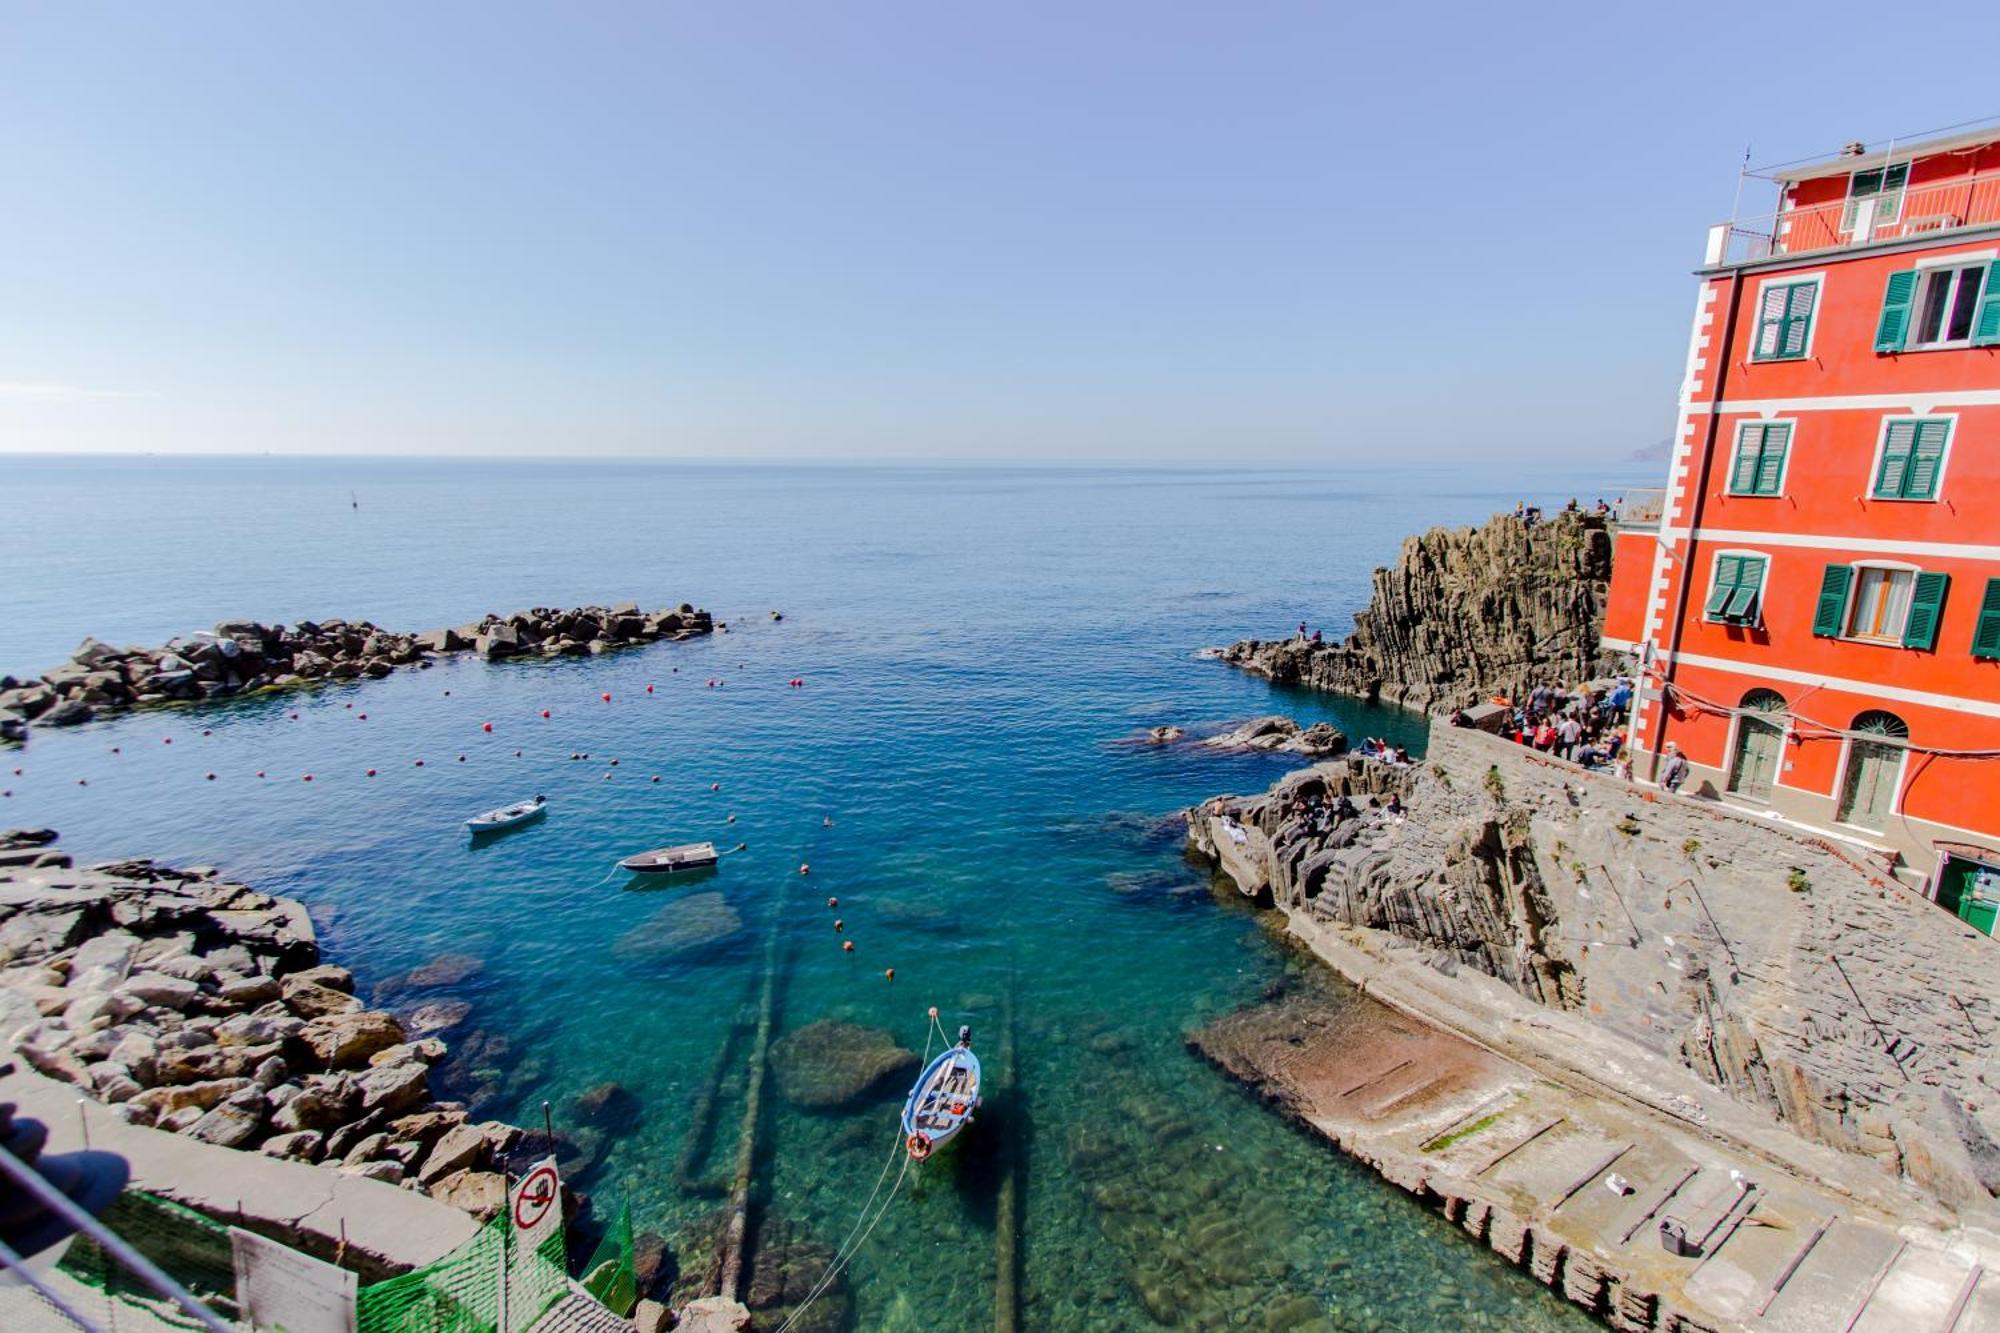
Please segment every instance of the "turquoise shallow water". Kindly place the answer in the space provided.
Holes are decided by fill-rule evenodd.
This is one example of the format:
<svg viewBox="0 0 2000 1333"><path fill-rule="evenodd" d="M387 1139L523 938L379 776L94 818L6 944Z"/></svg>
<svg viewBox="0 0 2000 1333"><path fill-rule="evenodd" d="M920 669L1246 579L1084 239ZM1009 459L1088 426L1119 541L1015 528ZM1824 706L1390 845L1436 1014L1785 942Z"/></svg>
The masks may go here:
<svg viewBox="0 0 2000 1333"><path fill-rule="evenodd" d="M538 1121L543 1100L581 1149L579 1182L602 1204L631 1203L639 1228L670 1235L702 1223L733 1152L743 1081L732 1072L714 1094L715 1133L691 1138L691 1112L756 992L775 927L780 1032L829 1016L886 1028L921 1052L928 1005L974 1028L995 1080L1005 1019L1015 1034L1015 1085L948 1156L918 1172L862 1248L822 1327L911 1328L990 1319L1002 1146L1020 1169L1022 1325L1033 1328L1288 1327L1317 1312L1337 1328L1571 1327L1582 1318L1338 1155L1284 1125L1183 1049L1186 1028L1255 998L1291 964L1250 911L1216 898L1181 860L1171 813L1213 792L1262 788L1285 762L1131 745L1138 730L1283 711L1417 744L1418 719L1275 689L1193 656L1200 646L1308 621L1339 634L1406 532L1564 494L1570 478L1494 479L1459 470L1256 473L977 469L741 469L662 465L0 459L12 522L0 535L0 668L52 666L86 633L147 644L224 617L360 616L415 629L536 603L700 601L731 625L729 634L608 657L491 666L472 661L192 713L154 712L35 738L4 757L0 824L51 825L86 859L142 854L211 865L313 905L328 951L374 988L445 952L478 957L480 974L431 996L469 1002L451 1089L485 1113ZM771 1090L757 1182L766 1225L830 1246L847 1233L892 1140L896 1094L834 1114L793 1108ZM618 942L655 914L700 893L720 893L743 929L700 957L649 957ZM616 854L691 837L749 844L707 881L640 892L605 874ZM546 821L478 848L458 834L465 814L538 791L551 798ZM574 1102L606 1080L633 1094L593 1124Z"/></svg>

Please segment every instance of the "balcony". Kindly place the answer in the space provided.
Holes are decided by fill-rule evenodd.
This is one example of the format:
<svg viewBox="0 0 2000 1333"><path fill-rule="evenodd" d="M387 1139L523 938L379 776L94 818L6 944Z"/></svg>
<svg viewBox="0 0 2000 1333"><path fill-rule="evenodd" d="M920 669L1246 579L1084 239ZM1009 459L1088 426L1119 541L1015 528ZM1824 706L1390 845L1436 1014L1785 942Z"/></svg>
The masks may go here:
<svg viewBox="0 0 2000 1333"><path fill-rule="evenodd" d="M1941 235L1976 227L2000 224L2000 171L1928 183L1874 197L1842 200L1716 224L1710 229L1704 263L1708 267L1747 263L1783 256L1813 254L1880 243Z"/></svg>

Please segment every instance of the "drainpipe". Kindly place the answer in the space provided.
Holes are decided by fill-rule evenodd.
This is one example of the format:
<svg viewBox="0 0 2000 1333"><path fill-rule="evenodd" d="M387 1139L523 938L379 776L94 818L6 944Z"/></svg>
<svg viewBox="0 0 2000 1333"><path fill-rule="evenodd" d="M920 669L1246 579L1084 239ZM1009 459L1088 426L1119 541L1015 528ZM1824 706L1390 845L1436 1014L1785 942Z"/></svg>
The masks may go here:
<svg viewBox="0 0 2000 1333"><path fill-rule="evenodd" d="M1657 783L1665 743L1667 687L1674 677L1694 570L1695 535L1706 503L1720 428L1721 408L1733 360L1744 274L1740 267L1733 271L1713 388L1709 396L1710 408L1700 467L1687 518L1688 537L1684 555L1680 556L1680 583L1670 624L1669 640L1661 658L1661 710L1659 743L1652 749L1647 780ZM1669 559L1675 558L1670 546Z"/></svg>

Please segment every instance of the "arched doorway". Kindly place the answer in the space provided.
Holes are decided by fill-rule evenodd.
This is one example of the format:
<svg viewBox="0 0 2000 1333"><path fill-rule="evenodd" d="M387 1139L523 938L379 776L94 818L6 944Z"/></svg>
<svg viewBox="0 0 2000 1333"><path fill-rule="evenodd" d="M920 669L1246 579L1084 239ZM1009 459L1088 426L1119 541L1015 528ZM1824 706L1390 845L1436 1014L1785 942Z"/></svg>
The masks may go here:
<svg viewBox="0 0 2000 1333"><path fill-rule="evenodd" d="M1783 717L1787 704L1783 696L1769 689L1753 689L1743 696L1737 718L1736 737L1727 786L1729 792L1754 800L1769 800L1781 762L1784 728Z"/></svg>
<svg viewBox="0 0 2000 1333"><path fill-rule="evenodd" d="M1868 710L1856 716L1850 726L1850 737L1837 816L1839 822L1879 832L1885 830L1893 813L1909 735L1908 726L1898 715L1880 710Z"/></svg>

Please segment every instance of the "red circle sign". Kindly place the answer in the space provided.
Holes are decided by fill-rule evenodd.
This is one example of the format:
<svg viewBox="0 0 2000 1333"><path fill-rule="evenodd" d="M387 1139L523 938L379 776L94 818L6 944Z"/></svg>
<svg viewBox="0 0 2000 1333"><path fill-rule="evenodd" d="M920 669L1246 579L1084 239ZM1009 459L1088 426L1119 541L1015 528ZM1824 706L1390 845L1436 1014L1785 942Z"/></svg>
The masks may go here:
<svg viewBox="0 0 2000 1333"><path fill-rule="evenodd" d="M523 1231L533 1230L544 1218L556 1201L558 1193L558 1178L554 1167L543 1165L536 1168L524 1179L515 1200L513 1218L516 1228Z"/></svg>

